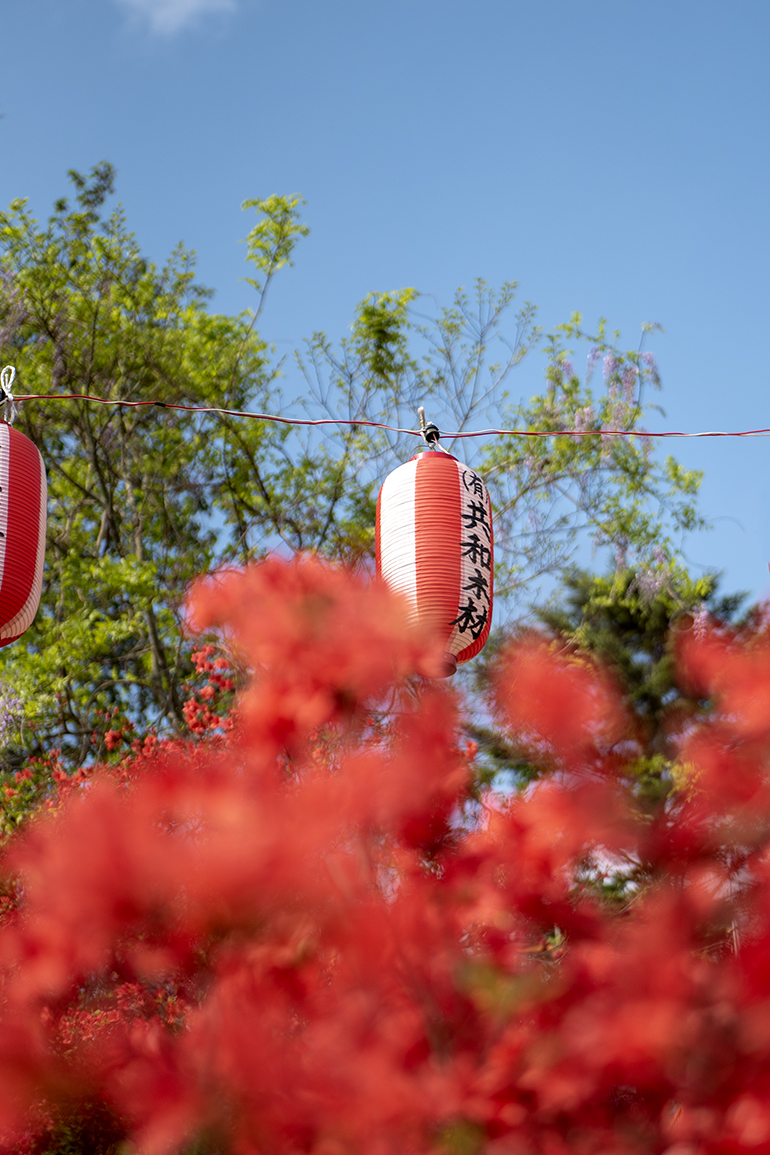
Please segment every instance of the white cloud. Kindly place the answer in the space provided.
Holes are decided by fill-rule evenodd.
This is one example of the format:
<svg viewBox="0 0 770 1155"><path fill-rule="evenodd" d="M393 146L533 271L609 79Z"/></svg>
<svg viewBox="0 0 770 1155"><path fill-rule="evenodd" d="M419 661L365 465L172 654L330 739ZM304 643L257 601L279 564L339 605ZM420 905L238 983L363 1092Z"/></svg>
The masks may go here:
<svg viewBox="0 0 770 1155"><path fill-rule="evenodd" d="M137 17L148 22L152 32L163 35L171 35L186 26L195 23L199 17L209 13L234 11L235 7L235 0L118 0L122 5Z"/></svg>

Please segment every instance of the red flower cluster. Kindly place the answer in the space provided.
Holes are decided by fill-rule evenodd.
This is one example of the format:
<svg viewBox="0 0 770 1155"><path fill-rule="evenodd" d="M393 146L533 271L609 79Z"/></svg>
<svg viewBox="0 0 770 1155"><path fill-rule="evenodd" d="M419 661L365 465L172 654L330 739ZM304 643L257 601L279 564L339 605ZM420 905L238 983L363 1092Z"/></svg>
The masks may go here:
<svg viewBox="0 0 770 1155"><path fill-rule="evenodd" d="M433 642L409 631L400 604L379 587L313 561L267 564L199 586L192 611L199 626L225 628L251 681L239 700L237 725L219 742L160 747L148 761L138 753L130 790L98 772L57 811L34 822L6 855L20 899L0 930L0 1125L9 1150L34 1149L34 1134L85 1102L147 1155L180 1151L202 1135L212 1151L332 1155L614 1152L733 1153L770 1148L770 646L715 633L684 647L686 674L713 703L708 720L683 732L676 791L654 817L636 805L630 765L636 751L632 721L604 673L529 639L503 658L497 700L513 732L547 772L521 796L474 799L468 792L471 750L462 747L452 690L408 676L434 668Z"/></svg>

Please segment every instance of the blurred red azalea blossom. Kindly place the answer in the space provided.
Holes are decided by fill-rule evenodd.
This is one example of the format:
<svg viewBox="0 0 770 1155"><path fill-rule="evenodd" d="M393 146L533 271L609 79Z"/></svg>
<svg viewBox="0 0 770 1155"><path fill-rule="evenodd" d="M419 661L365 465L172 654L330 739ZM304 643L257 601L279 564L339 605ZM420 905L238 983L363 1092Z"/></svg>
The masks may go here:
<svg viewBox="0 0 770 1155"><path fill-rule="evenodd" d="M7 1151L71 1150L339 1155L669 1152L673 1155L770 1150L770 725L769 642L708 632L682 646L683 673L714 705L682 734L676 791L653 813L638 804L631 766L638 754L632 718L606 672L531 636L501 656L494 695L512 740L539 765L541 776L520 795L472 791L473 748L463 737L454 690L425 678L437 659L433 639L409 632L403 608L383 587L307 558L203 581L192 594L191 617L201 629L222 631L247 681L231 718L211 712L217 693L194 693L190 742L138 741L117 772L98 769L10 842L5 854L6 894L0 925L0 1131ZM207 641L193 659L208 686L230 691L233 666ZM126 735L112 728L108 744L118 748Z"/></svg>

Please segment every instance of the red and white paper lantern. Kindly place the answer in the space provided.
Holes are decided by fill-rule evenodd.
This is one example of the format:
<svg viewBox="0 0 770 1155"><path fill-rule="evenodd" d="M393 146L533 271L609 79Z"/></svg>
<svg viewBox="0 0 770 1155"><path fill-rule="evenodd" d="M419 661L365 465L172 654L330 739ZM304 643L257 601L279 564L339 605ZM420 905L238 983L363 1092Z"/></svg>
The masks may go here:
<svg viewBox="0 0 770 1155"><path fill-rule="evenodd" d="M376 535L377 571L391 589L407 598L413 620L428 624L444 641L445 673L450 676L461 665L481 651L489 636L493 597L493 535L491 502L482 478L451 455L441 451L425 451L393 471L383 483L377 502Z"/></svg>
<svg viewBox="0 0 770 1155"><path fill-rule="evenodd" d="M0 422L0 647L7 645L20 637L33 621L39 604L43 573L46 531L47 485L44 463L39 451L29 439L5 422Z"/></svg>

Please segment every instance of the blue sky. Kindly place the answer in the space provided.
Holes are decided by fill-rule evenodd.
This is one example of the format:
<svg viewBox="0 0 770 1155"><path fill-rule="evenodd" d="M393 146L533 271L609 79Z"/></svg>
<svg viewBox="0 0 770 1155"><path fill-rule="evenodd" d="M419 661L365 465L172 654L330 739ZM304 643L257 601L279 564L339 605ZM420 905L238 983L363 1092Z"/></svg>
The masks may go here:
<svg viewBox="0 0 770 1155"><path fill-rule="evenodd" d="M239 209L244 197L301 192L311 233L272 295L261 330L286 351L318 328L342 337L357 303L368 291L413 286L448 302L455 288L481 275L494 283L515 278L548 329L580 309L588 326L604 315L628 347L636 346L642 321L658 321L666 331L652 342L663 374L665 418L651 417L650 428L714 429L770 426L770 366L765 348L770 309L769 255L770 6L757 0L718 4L707 0L588 0L580 6L563 0L474 0L393 0L385 5L356 0L88 0L0 0L0 205L25 195L41 216L66 189L66 171L109 159L118 169L118 194L146 254L161 262L179 239L198 251L200 280L216 289L215 307L234 312L250 303L240 240L251 225ZM770 439L669 444L684 463L706 470L701 506L715 528L690 540L686 553L692 566L723 570L725 589L770 596ZM524 363L514 383L525 397L539 388L539 367Z"/></svg>

